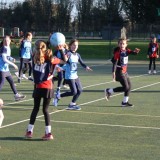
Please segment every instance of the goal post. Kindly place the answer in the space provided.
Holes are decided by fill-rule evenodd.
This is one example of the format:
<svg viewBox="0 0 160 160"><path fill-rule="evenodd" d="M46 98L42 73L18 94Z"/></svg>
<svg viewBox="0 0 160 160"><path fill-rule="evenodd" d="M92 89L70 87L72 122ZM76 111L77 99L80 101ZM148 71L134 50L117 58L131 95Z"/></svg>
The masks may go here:
<svg viewBox="0 0 160 160"><path fill-rule="evenodd" d="M20 36L19 29L18 27L14 27L13 30L13 36L18 37Z"/></svg>
<svg viewBox="0 0 160 160"><path fill-rule="evenodd" d="M4 37L4 28L2 27L0 27L0 37Z"/></svg>

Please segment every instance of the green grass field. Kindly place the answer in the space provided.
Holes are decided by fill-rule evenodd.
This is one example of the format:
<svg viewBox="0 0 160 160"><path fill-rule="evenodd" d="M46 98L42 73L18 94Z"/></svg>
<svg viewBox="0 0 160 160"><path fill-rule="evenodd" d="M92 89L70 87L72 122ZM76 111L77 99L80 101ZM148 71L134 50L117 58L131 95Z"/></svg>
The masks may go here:
<svg viewBox="0 0 160 160"><path fill-rule="evenodd" d="M79 44L78 53L80 53L83 58L88 59L110 59L112 56L114 48L117 47L117 41L111 41L111 42L104 40L79 40ZM140 48L141 50L138 56L139 57L133 56L131 56L130 59L135 60L147 60L146 55L147 55L147 51L149 42L147 41L141 41L137 42L129 41L128 44L128 48L134 50L134 48ZM11 49L12 47L12 55L16 57L20 56L19 55L18 46L16 48L16 46L12 44ZM33 45L34 47L34 43L36 39L34 39L33 41ZM67 40L67 45L69 41L70 40ZM17 40L16 40L17 42L19 41Z"/></svg>
<svg viewBox="0 0 160 160"><path fill-rule="evenodd" d="M148 62L132 61L129 62L129 72L132 84L132 91L130 95L130 102L136 105L132 108L120 107L123 97L123 93L114 94L108 102L104 98L104 88L119 86L119 82L112 82L111 69L111 63L104 60L87 60L86 63L93 68L93 72L86 72L80 66L79 71L79 76L83 85L84 90L77 103L82 107L82 111L67 111L65 110L72 97L65 98L61 99L57 108L53 107L51 103L49 110L51 118L52 132L55 138L53 141L42 141L41 138L43 136L45 127L44 124L44 119L41 109L39 112L35 125L33 138L27 141L24 137L25 132L33 105L32 93L33 87L31 82L24 80L21 84L17 84L17 90L27 95L26 99L20 102L15 102L10 88L7 82L3 88L0 97L4 99L5 105L3 110L5 117L3 125L0 129L0 159L3 160L71 160L152 160L160 160L160 111L159 107L160 87L160 81L159 64L157 64L157 75L150 75L146 74L148 70ZM14 77L15 83L18 80Z"/></svg>

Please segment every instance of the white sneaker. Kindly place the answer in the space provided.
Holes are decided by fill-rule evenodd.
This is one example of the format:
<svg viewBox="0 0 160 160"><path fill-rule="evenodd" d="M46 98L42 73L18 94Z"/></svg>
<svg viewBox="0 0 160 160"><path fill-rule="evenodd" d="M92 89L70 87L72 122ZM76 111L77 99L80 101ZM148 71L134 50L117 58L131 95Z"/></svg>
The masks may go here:
<svg viewBox="0 0 160 160"><path fill-rule="evenodd" d="M63 85L62 87L66 89L70 89L71 88L67 85Z"/></svg>
<svg viewBox="0 0 160 160"><path fill-rule="evenodd" d="M153 74L156 74L157 73L155 69L153 72Z"/></svg>
<svg viewBox="0 0 160 160"><path fill-rule="evenodd" d="M148 74L151 74L151 70L150 71L149 69Z"/></svg>
<svg viewBox="0 0 160 160"><path fill-rule="evenodd" d="M22 95L24 94L17 93L14 97L15 97L15 101L18 101L23 99L27 96Z"/></svg>
<svg viewBox="0 0 160 160"><path fill-rule="evenodd" d="M28 80L28 76L27 78L25 74L22 75L23 78Z"/></svg>

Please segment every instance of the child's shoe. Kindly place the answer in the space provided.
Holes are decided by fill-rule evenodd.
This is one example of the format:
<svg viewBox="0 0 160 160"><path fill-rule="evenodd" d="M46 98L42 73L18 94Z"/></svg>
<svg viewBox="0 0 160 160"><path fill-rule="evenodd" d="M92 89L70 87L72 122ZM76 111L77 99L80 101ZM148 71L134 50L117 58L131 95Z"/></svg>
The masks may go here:
<svg viewBox="0 0 160 160"><path fill-rule="evenodd" d="M121 106L124 107L133 107L134 105L129 103L129 102L124 103L126 102L122 102Z"/></svg>
<svg viewBox="0 0 160 160"><path fill-rule="evenodd" d="M156 74L157 73L155 69L153 72L153 74Z"/></svg>
<svg viewBox="0 0 160 160"><path fill-rule="evenodd" d="M111 95L111 92L110 94L109 89L106 89L104 90L105 94L105 99L108 101Z"/></svg>
<svg viewBox="0 0 160 160"><path fill-rule="evenodd" d="M52 134L50 133L46 134L41 138L44 140L53 140L54 139Z"/></svg>
<svg viewBox="0 0 160 160"><path fill-rule="evenodd" d="M28 138L32 138L33 134L31 131L26 131L25 137Z"/></svg>
<svg viewBox="0 0 160 160"><path fill-rule="evenodd" d="M26 96L20 93L16 93L18 94L14 95L15 101L18 101L23 99L27 97Z"/></svg>

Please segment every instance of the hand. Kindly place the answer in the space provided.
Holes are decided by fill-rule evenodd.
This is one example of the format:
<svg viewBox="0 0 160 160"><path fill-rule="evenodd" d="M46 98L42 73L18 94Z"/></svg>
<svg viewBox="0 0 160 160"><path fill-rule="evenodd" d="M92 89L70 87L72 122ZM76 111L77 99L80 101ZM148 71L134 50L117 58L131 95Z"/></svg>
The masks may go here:
<svg viewBox="0 0 160 160"><path fill-rule="evenodd" d="M134 52L139 53L140 51L140 49L139 48L135 48L134 51Z"/></svg>
<svg viewBox="0 0 160 160"><path fill-rule="evenodd" d="M53 78L53 75L51 75L46 79L49 80Z"/></svg>
<svg viewBox="0 0 160 160"><path fill-rule="evenodd" d="M159 55L157 54L156 58L159 58Z"/></svg>
<svg viewBox="0 0 160 160"><path fill-rule="evenodd" d="M18 70L18 66L14 64L14 67L17 71Z"/></svg>
<svg viewBox="0 0 160 160"><path fill-rule="evenodd" d="M56 47L58 51L59 50L63 50L64 49L64 45L62 44L61 44Z"/></svg>
<svg viewBox="0 0 160 160"><path fill-rule="evenodd" d="M147 58L149 58L149 55L147 55Z"/></svg>
<svg viewBox="0 0 160 160"><path fill-rule="evenodd" d="M94 71L89 67L87 65L86 70L87 71Z"/></svg>

